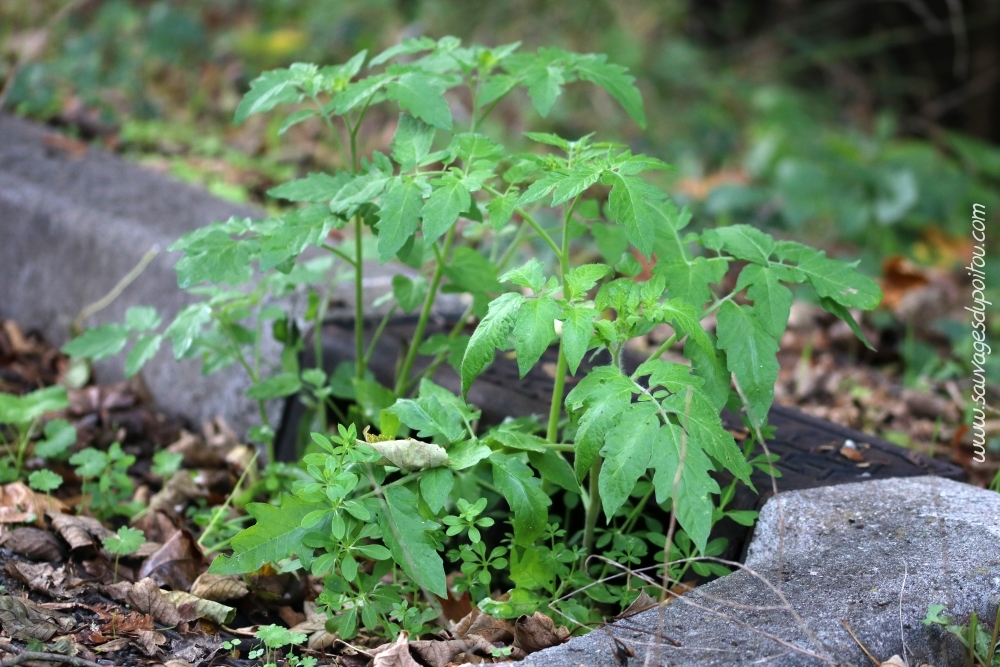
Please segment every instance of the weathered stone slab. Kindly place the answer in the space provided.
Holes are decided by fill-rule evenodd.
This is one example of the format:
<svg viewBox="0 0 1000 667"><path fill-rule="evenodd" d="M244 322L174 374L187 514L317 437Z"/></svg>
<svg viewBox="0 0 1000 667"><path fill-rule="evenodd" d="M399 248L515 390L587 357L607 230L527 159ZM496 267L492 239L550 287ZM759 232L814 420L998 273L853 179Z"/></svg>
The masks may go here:
<svg viewBox="0 0 1000 667"><path fill-rule="evenodd" d="M105 295L155 245L162 251L117 301L87 323L121 321L128 306L154 305L169 319L191 299L178 289L173 266L180 254L164 252L169 245L187 231L232 216L263 216L259 209L227 203L201 190L90 147L82 155L59 148L51 129L0 113L0 286L0 313L29 329L37 329L57 345L67 340L70 324L83 307ZM161 409L199 421L222 414L241 432L256 421L256 408L243 394L249 382L237 367L203 378L198 362L174 363L165 346L143 373ZM121 357L97 365L98 376L109 381L121 377L124 368Z"/></svg>
<svg viewBox="0 0 1000 667"><path fill-rule="evenodd" d="M843 627L842 618L873 655L881 660L904 653L912 666L924 660L936 667L965 665L960 641L941 629L921 624L930 604L947 604L949 614L961 620L973 611L992 624L1000 599L1000 494L941 478L917 477L838 485L782 494L765 505L749 552L748 567L782 592L788 607L762 579L744 569L701 587L661 609L650 610L609 627L614 636L635 652L628 665L685 665L710 666L763 664L785 666L834 664L859 666L872 664ZM600 630L528 657L524 664L549 667L622 667L609 634ZM794 609L801 620L800 624L786 608Z"/></svg>

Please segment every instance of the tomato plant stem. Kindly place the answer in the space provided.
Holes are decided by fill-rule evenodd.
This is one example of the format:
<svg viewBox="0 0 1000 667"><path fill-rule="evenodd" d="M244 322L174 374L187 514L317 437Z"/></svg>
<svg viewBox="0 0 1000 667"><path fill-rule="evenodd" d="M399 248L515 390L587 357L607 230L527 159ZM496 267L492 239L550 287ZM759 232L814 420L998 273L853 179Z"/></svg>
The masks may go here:
<svg viewBox="0 0 1000 667"><path fill-rule="evenodd" d="M360 381L364 379L365 375L364 342L364 324L363 273L362 269L363 259L362 234L363 224L360 215L355 215L355 297L356 301L355 308L356 378Z"/></svg>
<svg viewBox="0 0 1000 667"><path fill-rule="evenodd" d="M599 489L599 478L601 467L601 460L599 456L590 469L589 484L589 503L586 508L585 517L584 544L584 548L587 554L592 553L595 540L595 532L597 521L601 508L601 501Z"/></svg>

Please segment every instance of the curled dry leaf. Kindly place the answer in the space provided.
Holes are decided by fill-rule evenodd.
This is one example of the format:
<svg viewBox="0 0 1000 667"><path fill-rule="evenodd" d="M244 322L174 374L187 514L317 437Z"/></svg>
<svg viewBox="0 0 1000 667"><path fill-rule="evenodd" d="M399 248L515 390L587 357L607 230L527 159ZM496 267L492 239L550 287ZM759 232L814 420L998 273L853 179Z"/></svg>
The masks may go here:
<svg viewBox="0 0 1000 667"><path fill-rule="evenodd" d="M202 618L210 620L217 625L222 625L230 623L236 615L236 609L214 601L202 599L183 591L168 591L164 593L169 601L174 604L183 621L190 621Z"/></svg>
<svg viewBox="0 0 1000 667"><path fill-rule="evenodd" d="M126 649L132 644L132 640L127 637L120 637L104 643L92 649L97 653L111 653L120 651Z"/></svg>
<svg viewBox="0 0 1000 667"><path fill-rule="evenodd" d="M56 568L47 563L32 563L9 560L4 567L4 571L10 576L21 581L34 591L59 599L69 599L80 594L78 587L82 581L73 576L64 566Z"/></svg>
<svg viewBox="0 0 1000 667"><path fill-rule="evenodd" d="M16 524L34 522L40 527L44 527L43 517L46 511L62 512L67 509L65 505L57 499L41 494L37 494L26 485L20 482L14 482L0 487L0 523L12 523Z"/></svg>
<svg viewBox="0 0 1000 667"><path fill-rule="evenodd" d="M146 559L139 571L139 578L151 578L161 586L184 591L190 590L193 583L208 567L202 552L188 529L180 529L173 534L160 548Z"/></svg>
<svg viewBox="0 0 1000 667"><path fill-rule="evenodd" d="M615 620L626 618L634 615L658 605L658 601L647 594L645 590L641 590L636 599L620 614L615 617Z"/></svg>
<svg viewBox="0 0 1000 667"><path fill-rule="evenodd" d="M23 640L32 639L47 641L58 633L63 634L67 633L77 624L74 617L49 610L27 599L11 596L0 596L0 624L10 637Z"/></svg>
<svg viewBox="0 0 1000 667"><path fill-rule="evenodd" d="M445 465L448 458L447 452L438 445L408 438L403 440L395 440L367 443L362 440L357 441L359 446L369 447L377 451L383 457L375 463L381 465L389 465L408 470L419 470L437 467Z"/></svg>
<svg viewBox="0 0 1000 667"><path fill-rule="evenodd" d="M49 516L51 520L52 526L69 545L72 550L94 548L102 542L104 538L114 534L93 517L81 516L50 512Z"/></svg>
<svg viewBox="0 0 1000 667"><path fill-rule="evenodd" d="M407 633L403 631L399 635L395 643L385 644L374 649L372 652L375 656L370 667L421 667L419 663L414 660L410 653L408 642Z"/></svg>
<svg viewBox="0 0 1000 667"><path fill-rule="evenodd" d="M211 468L220 468L225 467L225 458L217 449L206 446L205 442L197 436L186 431L182 431L179 439L166 449L173 453L180 453L183 457L183 466L188 469Z"/></svg>
<svg viewBox="0 0 1000 667"><path fill-rule="evenodd" d="M515 622L515 638L514 645L528 654L561 644L568 638L570 633L567 628L563 627L556 628L552 619L544 614L536 611L532 616L521 616Z"/></svg>
<svg viewBox="0 0 1000 667"><path fill-rule="evenodd" d="M224 602L241 599L249 593L249 589L238 576L228 576L206 573L200 575L190 588L190 594L203 599L218 602Z"/></svg>
<svg viewBox="0 0 1000 667"><path fill-rule="evenodd" d="M903 660L899 655L894 655L887 660L882 662L879 667L907 667L906 663Z"/></svg>
<svg viewBox="0 0 1000 667"><path fill-rule="evenodd" d="M176 511L178 507L186 506L191 501L207 496L206 491L198 486L192 478L189 470L182 469L175 472L173 476L166 482L161 490L152 496L149 505L152 511Z"/></svg>
<svg viewBox="0 0 1000 667"><path fill-rule="evenodd" d="M133 643L144 652L146 656L153 657L159 653L159 647L167 644L167 638L161 633L150 630L141 630Z"/></svg>
<svg viewBox="0 0 1000 667"><path fill-rule="evenodd" d="M126 581L120 581L113 584L104 584L99 587L99 590L105 595L112 599L120 602L124 602L128 594L132 589L133 583Z"/></svg>
<svg viewBox="0 0 1000 667"><path fill-rule="evenodd" d="M454 662L467 662L467 660L459 660L463 653L468 656L490 657L493 645L481 637L474 635L464 639L446 640L423 640L411 642L409 646L410 655L418 658L421 663L430 667L444 667Z"/></svg>
<svg viewBox="0 0 1000 667"><path fill-rule="evenodd" d="M456 625L454 632L459 638L466 638L472 636L480 636L490 643L499 642L508 644L514 640L514 626L510 621L496 618L481 612L478 608L474 608L470 614Z"/></svg>
<svg viewBox="0 0 1000 667"><path fill-rule="evenodd" d="M168 626L174 626L181 622L181 617L176 607L159 588L154 580L150 578L145 578L132 585L131 589L126 596L126 602L141 613L150 615L160 624Z"/></svg>
<svg viewBox="0 0 1000 667"><path fill-rule="evenodd" d="M856 462L865 462L865 455L852 444L846 444L840 448L839 453L850 460Z"/></svg>
<svg viewBox="0 0 1000 667"><path fill-rule="evenodd" d="M51 532L37 528L27 527L20 527L0 537L0 545L23 557L33 561L60 562L65 558L65 548Z"/></svg>

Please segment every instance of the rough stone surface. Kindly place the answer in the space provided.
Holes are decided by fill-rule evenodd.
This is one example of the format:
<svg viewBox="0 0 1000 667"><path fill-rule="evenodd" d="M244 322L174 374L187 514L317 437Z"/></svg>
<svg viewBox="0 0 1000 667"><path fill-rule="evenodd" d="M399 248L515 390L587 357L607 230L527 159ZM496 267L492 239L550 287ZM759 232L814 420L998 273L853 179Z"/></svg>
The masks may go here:
<svg viewBox="0 0 1000 667"><path fill-rule="evenodd" d="M168 253L165 248L187 231L232 216L260 216L261 210L226 202L198 189L90 147L80 156L61 149L51 129L0 113L0 286L0 315L18 321L25 329L36 329L58 345L67 339L71 322L84 307L105 295L155 245L162 250L144 272L114 303L90 320L88 324L123 320L125 309L135 305L155 305L165 318L170 318L191 299L178 289L173 266L180 253ZM241 432L259 420L256 406L243 396L249 382L241 370L235 367L209 377L202 377L198 362L175 363L165 345L143 373L161 409L199 422L222 414ZM124 363L121 356L97 364L98 378L105 380L121 379Z"/></svg>
<svg viewBox="0 0 1000 667"><path fill-rule="evenodd" d="M636 654L627 665L686 665L709 666L761 664L787 666L834 664L859 666L872 664L844 629L843 618L861 641L880 661L904 652L911 666L923 660L937 667L964 665L961 643L942 629L921 624L930 604L947 604L949 614L960 619L974 611L992 624L1000 598L1000 494L941 478L919 477L839 485L783 494L765 504L749 554L748 566L774 586L779 568L778 535L783 532L780 591L812 636L808 635L769 586L749 571L741 570L706 585L660 609L650 610L612 625L609 631ZM524 664L549 667L621 667L608 632L599 630L554 648L531 655ZM666 637L680 644L676 646L656 637Z"/></svg>

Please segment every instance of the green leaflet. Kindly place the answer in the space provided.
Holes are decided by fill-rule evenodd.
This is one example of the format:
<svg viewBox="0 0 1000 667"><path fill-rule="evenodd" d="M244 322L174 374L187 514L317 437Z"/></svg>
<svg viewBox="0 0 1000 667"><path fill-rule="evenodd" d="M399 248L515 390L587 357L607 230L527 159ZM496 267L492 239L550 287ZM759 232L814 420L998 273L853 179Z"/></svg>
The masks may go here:
<svg viewBox="0 0 1000 667"><path fill-rule="evenodd" d="M561 174L562 178L556 182L552 195L551 206L558 206L572 199L597 182L604 171L603 166L585 163L577 167L566 171Z"/></svg>
<svg viewBox="0 0 1000 667"><path fill-rule="evenodd" d="M181 359L191 347L195 338L201 331L202 326L212 319L212 309L207 303L198 303L187 306L181 310L164 332L164 336L172 341L174 355L176 359Z"/></svg>
<svg viewBox="0 0 1000 667"><path fill-rule="evenodd" d="M715 347L707 333L700 324L701 312L688 302L678 298L669 300L661 304L660 314L663 320L671 322L678 334L686 335L707 354L715 355Z"/></svg>
<svg viewBox="0 0 1000 667"><path fill-rule="evenodd" d="M256 383L247 391L247 396L252 399L259 400L263 400L288 396L298 391L301 387L301 383L297 373L292 373L286 372L278 374Z"/></svg>
<svg viewBox="0 0 1000 667"><path fill-rule="evenodd" d="M28 424L47 412L66 408L69 404L66 389L61 386L53 386L33 391L23 396L17 396L12 394L0 393L0 423L17 424ZM45 433L48 437L48 427Z"/></svg>
<svg viewBox="0 0 1000 667"><path fill-rule="evenodd" d="M710 404L717 411L721 411L728 401L731 384L731 375L726 363L726 356L724 351L716 350L709 352L703 347L689 338L685 344L683 352L684 356L692 362L693 372L704 381L702 390ZM708 337L715 347L715 337L709 332Z"/></svg>
<svg viewBox="0 0 1000 667"><path fill-rule="evenodd" d="M725 274L729 263L728 259L720 257L709 258L697 257L689 261L684 259L659 263L654 269L654 274L663 276L666 281L669 295L687 302L700 309L714 296L710 284L719 283Z"/></svg>
<svg viewBox="0 0 1000 667"><path fill-rule="evenodd" d="M95 360L103 359L117 354L123 350L129 339L130 335L129 328L122 324L112 323L86 329L84 333L65 344L60 350L66 354L79 358L87 358Z"/></svg>
<svg viewBox="0 0 1000 667"><path fill-rule="evenodd" d="M242 574L254 572L267 563L272 563L299 552L302 548L302 538L316 527L302 528L301 524L306 515L323 507L316 504L306 502L287 494L281 497L281 507L265 503L251 503L246 506L246 511L256 519L256 524L235 536L231 543L234 552L231 557L220 555L211 563L209 573L223 575Z"/></svg>
<svg viewBox="0 0 1000 667"><path fill-rule="evenodd" d="M304 178L290 181L267 191L269 196L295 202L319 202L330 201L344 186L351 179L350 175L344 172L340 172L335 177L325 173L310 173Z"/></svg>
<svg viewBox="0 0 1000 667"><path fill-rule="evenodd" d="M425 473L420 479L419 486L421 496L433 513L438 513L444 507L454 485L454 475L449 468L434 468Z"/></svg>
<svg viewBox="0 0 1000 667"><path fill-rule="evenodd" d="M805 248L801 255L797 268L805 274L809 282L821 297L826 297L848 308L856 308L864 310L870 310L876 307L881 300L883 294L877 283L857 271L853 265L843 262L826 258L826 252Z"/></svg>
<svg viewBox="0 0 1000 667"><path fill-rule="evenodd" d="M676 415L678 422L688 434L688 447L697 447L721 464L735 476L752 488L750 480L751 468L731 434L723 428L719 412L708 400L702 391L696 389L692 386L690 390L668 397L660 403L664 409Z"/></svg>
<svg viewBox="0 0 1000 667"><path fill-rule="evenodd" d="M126 377L132 377L142 369L146 362L153 358L161 346L163 335L146 335L140 337L136 342L132 349L126 357L125 372Z"/></svg>
<svg viewBox="0 0 1000 667"><path fill-rule="evenodd" d="M779 366L777 360L778 342L765 329L748 306L738 306L730 301L723 304L719 309L717 331L719 346L726 350L729 370L734 374L747 402L747 415L756 427L765 425L774 394L774 385L777 381Z"/></svg>
<svg viewBox="0 0 1000 667"><path fill-rule="evenodd" d="M130 307L126 312L126 326L133 331L146 331L158 327L162 320L154 307L141 307Z"/></svg>
<svg viewBox="0 0 1000 667"><path fill-rule="evenodd" d="M629 241L647 257L651 255L656 238L656 226L659 215L655 203L665 198L665 194L637 176L624 176L611 172L604 172L602 182L613 187L608 200L610 212L617 222L624 224Z"/></svg>
<svg viewBox="0 0 1000 667"><path fill-rule="evenodd" d="M392 291L394 296L403 312L407 313L411 312L420 306L424 301L429 290L429 285L427 279L419 275L411 279L403 274L396 274L392 280Z"/></svg>
<svg viewBox="0 0 1000 667"><path fill-rule="evenodd" d="M632 381L623 375L616 367L604 366L593 369L566 397L566 407L570 410L586 409L580 418L574 443L575 450L574 469L578 483L586 476L604 444L605 435L615 424L618 416L630 406L632 394L638 390Z"/></svg>
<svg viewBox="0 0 1000 667"><path fill-rule="evenodd" d="M238 125L245 121L250 115L269 111L279 104L290 103L295 103L301 100L303 96L298 87L294 73L288 69L279 69L265 72L251 82L251 89L243 97L236 110L234 117L234 125Z"/></svg>
<svg viewBox="0 0 1000 667"><path fill-rule="evenodd" d="M494 452L490 457L493 469L494 484L506 500L513 513L514 541L517 546L529 547L544 530L548 517L547 507L551 504L551 498L541 490L541 481L533 476L531 469L515 457Z"/></svg>
<svg viewBox="0 0 1000 667"><path fill-rule="evenodd" d="M383 194L379 214L379 221L376 225L378 232L377 244L380 263L384 264L400 250L417 229L423 204L423 191L415 182L402 180L397 177Z"/></svg>
<svg viewBox="0 0 1000 667"><path fill-rule="evenodd" d="M719 486L709 474L713 469L712 463L702 450L688 442L683 442L684 434L681 428L669 422L660 428L656 437L650 464L656 470L653 479L657 503L661 504L673 497L673 506L681 526L700 550L704 552L711 529L714 506L709 494L721 492ZM674 485L682 450L684 463L675 494Z"/></svg>
<svg viewBox="0 0 1000 667"><path fill-rule="evenodd" d="M741 271L735 290L739 291L749 286L747 297L753 301L753 313L766 331L778 341L786 328L792 302L792 292L780 282L780 272L755 264L749 264Z"/></svg>
<svg viewBox="0 0 1000 667"><path fill-rule="evenodd" d="M606 63L607 56L603 54L588 54L577 57L575 63L577 73L581 79L591 82L605 89L613 98L617 100L638 125L644 129L647 125L640 92L634 85L634 77L627 74L627 68L616 64Z"/></svg>
<svg viewBox="0 0 1000 667"><path fill-rule="evenodd" d="M527 87L532 104L541 116L546 117L562 91L562 86L565 82L564 69L561 65L543 63L527 71L524 78L524 83Z"/></svg>
<svg viewBox="0 0 1000 667"><path fill-rule="evenodd" d="M495 231L499 231L509 222L516 207L519 194L515 189L498 197L495 197L487 203L487 208L490 218L490 223Z"/></svg>
<svg viewBox="0 0 1000 667"><path fill-rule="evenodd" d="M424 243L431 243L435 241L449 229L455 222L460 214L468 210L471 203L471 197L469 191L461 181L451 174L433 182L436 187L427 200L423 207L423 221Z"/></svg>
<svg viewBox="0 0 1000 667"><path fill-rule="evenodd" d="M423 72L416 71L404 74L387 85L386 92L389 98L397 102L401 108L429 125L449 131L452 125L451 113L444 95L446 87L439 77Z"/></svg>
<svg viewBox="0 0 1000 667"><path fill-rule="evenodd" d="M404 486L384 486L383 493L387 505L379 515L379 522L382 532L383 540L389 548L395 562L420 586L440 597L447 597L447 589L443 562L429 533L437 527L436 523L424 519L418 512L417 496Z"/></svg>
<svg viewBox="0 0 1000 667"><path fill-rule="evenodd" d="M438 435L443 436L446 442L453 442L462 438L466 432L460 411L453 405L442 402L436 396L422 396L417 399L399 399L388 411L398 417L404 424L417 431L417 436L423 438L433 437Z"/></svg>
<svg viewBox="0 0 1000 667"><path fill-rule="evenodd" d="M621 506L629 496L638 480L646 471L649 466L653 445L660 422L656 412L657 408L655 404L647 402L632 404L620 414L617 425L607 432L604 446L600 452L604 458L599 477L599 488L606 517L609 523Z"/></svg>
<svg viewBox="0 0 1000 667"><path fill-rule="evenodd" d="M461 370L463 398L467 396L469 387L482 370L493 361L495 349L506 347L508 337L514 325L514 318L525 299L515 291L501 295L490 303L488 313L481 321L472 335L463 358Z"/></svg>
<svg viewBox="0 0 1000 667"><path fill-rule="evenodd" d="M572 468L560 452L546 447L543 452L528 451L528 458L532 466L538 471L542 478L568 491L581 494L581 489Z"/></svg>
<svg viewBox="0 0 1000 667"><path fill-rule="evenodd" d="M648 385L650 389L659 386L665 387L672 393L683 393L689 385L700 389L704 383L703 378L691 374L691 367L682 364L664 361L660 359L652 359L642 363L635 372L635 377L649 376Z"/></svg>
<svg viewBox="0 0 1000 667"><path fill-rule="evenodd" d="M429 153L432 146L436 129L406 113L400 113L397 128L390 146L393 158L400 166L401 173L413 170Z"/></svg>
<svg viewBox="0 0 1000 667"><path fill-rule="evenodd" d="M536 294L543 292L545 282L544 269L543 264L536 258L531 258L522 266L511 270L507 272L500 277L500 282L509 282L519 286L529 288Z"/></svg>
<svg viewBox="0 0 1000 667"><path fill-rule="evenodd" d="M570 304L563 307L562 347L571 375L575 375L579 365L587 351L593 334L593 323L598 314L597 310L591 307Z"/></svg>
<svg viewBox="0 0 1000 667"><path fill-rule="evenodd" d="M849 310L829 297L821 297L820 302L821 306L826 310L846 322L859 340L861 340L868 349L875 351L876 348L870 343L865 334Z"/></svg>
<svg viewBox="0 0 1000 667"><path fill-rule="evenodd" d="M611 268L603 264L584 264L576 267L570 270L566 276L565 281L566 295L568 299L575 299L583 297L603 278L612 272Z"/></svg>
<svg viewBox="0 0 1000 667"><path fill-rule="evenodd" d="M739 224L726 227L705 230L702 234L702 241L706 248L715 250L724 249L738 259L744 260L766 266L769 262L769 258L775 250L775 242L771 236L749 225Z"/></svg>
<svg viewBox="0 0 1000 667"><path fill-rule="evenodd" d="M525 300L518 311L514 328L514 339L520 377L523 378L539 359L556 336L553 322L562 315L560 306L550 297L541 296L534 299Z"/></svg>
<svg viewBox="0 0 1000 667"><path fill-rule="evenodd" d="M451 258L444 269L444 274L453 283L444 291L464 291L476 294L501 291L502 287L497 280L496 267L474 249L464 246L460 246L453 251Z"/></svg>

